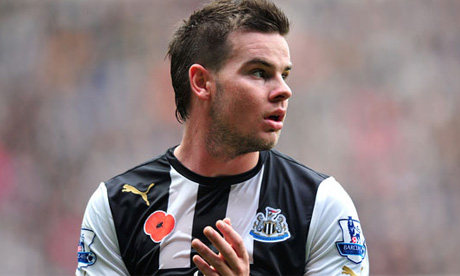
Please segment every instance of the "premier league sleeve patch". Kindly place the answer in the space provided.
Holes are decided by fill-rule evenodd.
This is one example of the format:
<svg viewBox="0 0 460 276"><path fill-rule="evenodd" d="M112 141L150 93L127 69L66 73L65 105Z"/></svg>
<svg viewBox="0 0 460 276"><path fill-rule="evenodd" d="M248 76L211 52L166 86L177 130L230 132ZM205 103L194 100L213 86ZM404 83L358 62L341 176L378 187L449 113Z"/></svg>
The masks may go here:
<svg viewBox="0 0 460 276"><path fill-rule="evenodd" d="M366 253L366 249L365 240L362 234L360 223L358 220L354 220L350 215L347 219L342 219L338 221L340 227L342 232L342 236L343 240L336 243L337 248L341 256L345 257L349 260L357 264L362 262L365 257Z"/></svg>
<svg viewBox="0 0 460 276"><path fill-rule="evenodd" d="M96 256L91 250L91 248L90 248L93 243L96 236L94 232L93 231L88 229L82 228L81 230L81 234L79 243L78 248L78 269L79 269L93 265L96 261L97 257Z"/></svg>

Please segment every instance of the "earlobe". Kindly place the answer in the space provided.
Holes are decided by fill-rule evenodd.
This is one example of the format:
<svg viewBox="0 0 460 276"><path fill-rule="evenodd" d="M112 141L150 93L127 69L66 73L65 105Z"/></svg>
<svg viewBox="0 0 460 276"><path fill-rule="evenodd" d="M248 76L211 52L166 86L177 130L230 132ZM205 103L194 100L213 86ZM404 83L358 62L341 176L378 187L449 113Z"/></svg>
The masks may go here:
<svg viewBox="0 0 460 276"><path fill-rule="evenodd" d="M210 79L210 73L206 68L199 64L194 64L190 67L189 72L189 77L191 89L192 93L198 97L202 99L208 99L210 96L209 86L208 83Z"/></svg>

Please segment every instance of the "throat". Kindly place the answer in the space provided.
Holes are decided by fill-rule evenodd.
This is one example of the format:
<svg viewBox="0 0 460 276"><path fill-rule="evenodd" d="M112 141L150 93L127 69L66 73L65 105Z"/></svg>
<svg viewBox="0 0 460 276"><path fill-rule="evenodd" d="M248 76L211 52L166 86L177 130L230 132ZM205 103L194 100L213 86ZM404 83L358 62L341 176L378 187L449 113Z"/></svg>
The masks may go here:
<svg viewBox="0 0 460 276"><path fill-rule="evenodd" d="M259 152L252 152L244 154L240 154L232 157L227 154L213 152L212 155L206 148L208 147L195 147L191 151L183 152L180 145L174 152L177 159L188 169L202 176L211 177L235 175L249 171L257 165L259 158Z"/></svg>
<svg viewBox="0 0 460 276"><path fill-rule="evenodd" d="M245 154L241 154L233 158L228 157L220 158L212 158L202 164L201 168L197 169L200 171L198 173L204 176L212 177L223 176L227 176L241 174L251 170L257 165L259 158L259 152L253 152Z"/></svg>

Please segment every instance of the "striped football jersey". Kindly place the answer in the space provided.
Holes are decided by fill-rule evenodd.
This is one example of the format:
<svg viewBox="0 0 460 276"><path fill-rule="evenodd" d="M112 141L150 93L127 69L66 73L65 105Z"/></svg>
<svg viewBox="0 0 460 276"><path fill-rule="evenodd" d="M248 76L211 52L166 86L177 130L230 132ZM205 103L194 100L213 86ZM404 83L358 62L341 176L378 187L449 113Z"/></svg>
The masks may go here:
<svg viewBox="0 0 460 276"><path fill-rule="evenodd" d="M258 164L252 170L238 175L215 177L204 177L189 170L176 159L171 148L164 154L150 161L140 165L101 184L89 201L83 220L79 246L77 275L201 275L191 259L196 253L191 246L192 239L197 238L215 250L203 233L204 226L215 226L216 221L227 217L231 219L233 228L241 235L249 255L251 275L369 275L367 248L356 210L349 196L335 179L315 171L274 150L260 152Z"/></svg>

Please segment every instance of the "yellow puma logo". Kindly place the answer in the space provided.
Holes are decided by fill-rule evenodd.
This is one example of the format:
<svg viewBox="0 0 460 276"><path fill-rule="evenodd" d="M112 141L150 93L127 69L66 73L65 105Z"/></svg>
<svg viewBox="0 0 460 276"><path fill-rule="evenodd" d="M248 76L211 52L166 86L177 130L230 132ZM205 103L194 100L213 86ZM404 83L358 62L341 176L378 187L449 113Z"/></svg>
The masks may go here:
<svg viewBox="0 0 460 276"><path fill-rule="evenodd" d="M142 192L133 186L128 184L125 184L123 187L122 192L130 192L134 194L140 195L149 207L150 203L148 200L147 195L150 190L150 189L156 184L152 183L145 192Z"/></svg>
<svg viewBox="0 0 460 276"><path fill-rule="evenodd" d="M343 269L342 274L344 274L352 276L358 276L353 270L346 266L343 266L342 269ZM363 267L362 266L361 271L360 276L363 270Z"/></svg>

